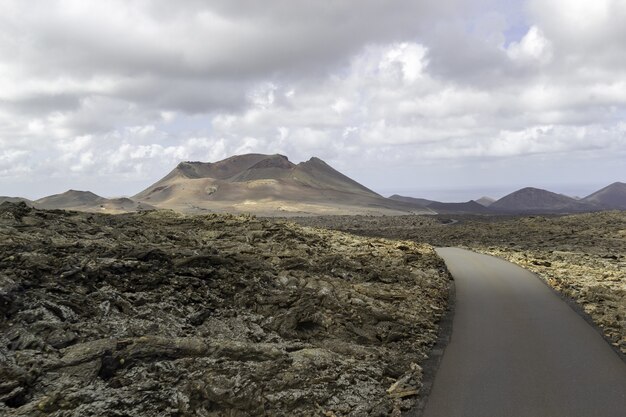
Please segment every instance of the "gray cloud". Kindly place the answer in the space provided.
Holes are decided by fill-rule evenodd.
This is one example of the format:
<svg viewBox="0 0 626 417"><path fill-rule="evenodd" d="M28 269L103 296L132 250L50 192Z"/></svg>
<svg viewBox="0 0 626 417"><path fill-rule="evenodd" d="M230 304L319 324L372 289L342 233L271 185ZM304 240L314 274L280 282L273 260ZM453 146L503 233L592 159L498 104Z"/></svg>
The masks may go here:
<svg viewBox="0 0 626 417"><path fill-rule="evenodd" d="M95 73L108 73L142 75L159 73L166 76L238 78L266 75L291 69L325 68L328 63L343 60L368 42L386 42L414 36L433 19L466 9L460 0L444 2L428 1L397 1L392 5L374 0L359 1L358 10L352 1L275 1L179 2L159 1L151 3L118 1L105 2L71 2L39 1L26 7L11 1L13 13L5 14L0 21L11 37L5 45L20 53L26 64L45 61L47 65L28 65L27 70L37 74L73 74L87 76Z"/></svg>
<svg viewBox="0 0 626 417"><path fill-rule="evenodd" d="M33 177L67 189L76 182L102 188L102 178L115 179L122 193L133 193L138 185L156 179L181 159L212 160L243 152L283 152L298 160L318 155L373 187L392 188L380 180L408 186L413 180L406 172L427 173L441 184L459 181L446 168L454 166L479 182L489 177L471 173L492 171L497 179L516 176L498 171L502 160L528 161L528 170L542 171L545 163L557 172L562 160L586 155L597 168L597 181L609 180L606 167L623 167L626 145L626 48L626 6L620 1L571 2L566 0L528 1L393 1L220 1L34 1L0 0L0 180L1 194L39 194L43 187L33 185ZM353 161L385 171L386 175L359 168Z"/></svg>

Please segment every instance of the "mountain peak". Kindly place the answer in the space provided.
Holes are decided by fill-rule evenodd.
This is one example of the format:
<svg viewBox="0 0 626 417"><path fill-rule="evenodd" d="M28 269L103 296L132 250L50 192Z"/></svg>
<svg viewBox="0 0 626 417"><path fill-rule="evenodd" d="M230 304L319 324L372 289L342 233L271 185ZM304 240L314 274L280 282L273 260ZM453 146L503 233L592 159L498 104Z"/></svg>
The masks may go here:
<svg viewBox="0 0 626 417"><path fill-rule="evenodd" d="M486 207L488 207L496 201L495 199L487 196L483 196L476 200L474 200L478 203Z"/></svg>
<svg viewBox="0 0 626 417"><path fill-rule="evenodd" d="M276 155L272 155L258 162L249 168L250 169L273 168L278 168L289 169L293 168L296 164L291 163L287 157L283 155L277 154Z"/></svg>
<svg viewBox="0 0 626 417"><path fill-rule="evenodd" d="M582 211L589 207L587 205L567 196L542 189L531 187L526 187L507 195L496 201L489 206L491 208L504 211L519 212L559 212Z"/></svg>
<svg viewBox="0 0 626 417"><path fill-rule="evenodd" d="M593 193L582 199L582 201L592 204L600 208L626 210L626 183L620 182L615 182Z"/></svg>
<svg viewBox="0 0 626 417"><path fill-rule="evenodd" d="M62 198L71 198L83 200L91 200L102 199L104 198L90 191L77 190L73 189L70 189L65 192L49 196L43 198L49 198L53 197Z"/></svg>
<svg viewBox="0 0 626 417"><path fill-rule="evenodd" d="M73 189L70 189L60 194L61 195L71 196L69 195L77 196L94 197L98 198L99 196L96 194L90 191L77 190Z"/></svg>
<svg viewBox="0 0 626 417"><path fill-rule="evenodd" d="M514 192L514 193L518 194L529 193L549 193L556 194L549 191L547 190L534 187L524 187L520 189Z"/></svg>

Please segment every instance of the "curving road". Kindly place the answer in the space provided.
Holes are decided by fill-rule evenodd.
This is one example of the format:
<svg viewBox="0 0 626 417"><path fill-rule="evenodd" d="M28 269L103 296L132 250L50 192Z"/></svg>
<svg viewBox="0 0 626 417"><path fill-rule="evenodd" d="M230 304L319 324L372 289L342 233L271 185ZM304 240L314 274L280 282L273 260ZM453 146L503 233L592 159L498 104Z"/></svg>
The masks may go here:
<svg viewBox="0 0 626 417"><path fill-rule="evenodd" d="M492 257L454 248L438 249L455 279L456 291L456 302L451 339L445 351L423 414L427 417L596 417L626 417L626 364L600 335L562 300L533 274L511 263Z"/></svg>

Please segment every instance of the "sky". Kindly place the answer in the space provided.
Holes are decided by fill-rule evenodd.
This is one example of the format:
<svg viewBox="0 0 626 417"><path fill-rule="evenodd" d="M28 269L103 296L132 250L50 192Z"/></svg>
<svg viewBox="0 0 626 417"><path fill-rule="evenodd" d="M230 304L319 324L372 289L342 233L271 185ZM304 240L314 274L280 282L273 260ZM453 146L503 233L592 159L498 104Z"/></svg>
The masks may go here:
<svg viewBox="0 0 626 417"><path fill-rule="evenodd" d="M626 176L626 0L389 0L208 0L107 0L0 0L0 194L36 198L70 189L86 189L104 196L133 195L168 173L183 160L212 162L239 153L281 153L295 163L317 156L345 174L384 195L396 193L455 202L488 195L499 197L526 185L582 196Z"/></svg>

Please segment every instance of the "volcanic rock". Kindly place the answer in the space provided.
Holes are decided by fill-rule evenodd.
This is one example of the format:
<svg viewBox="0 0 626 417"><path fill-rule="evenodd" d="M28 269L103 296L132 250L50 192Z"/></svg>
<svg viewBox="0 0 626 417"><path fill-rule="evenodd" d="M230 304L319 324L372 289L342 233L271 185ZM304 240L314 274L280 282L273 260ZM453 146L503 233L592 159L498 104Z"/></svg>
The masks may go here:
<svg viewBox="0 0 626 417"><path fill-rule="evenodd" d="M190 217L166 211L113 215L80 212L35 210L23 204L0 204L0 390L0 414L8 416L165 416L227 416L396 415L412 406L421 387L421 364L437 336L437 322L446 309L449 275L430 245L363 237L243 216L216 214Z"/></svg>

